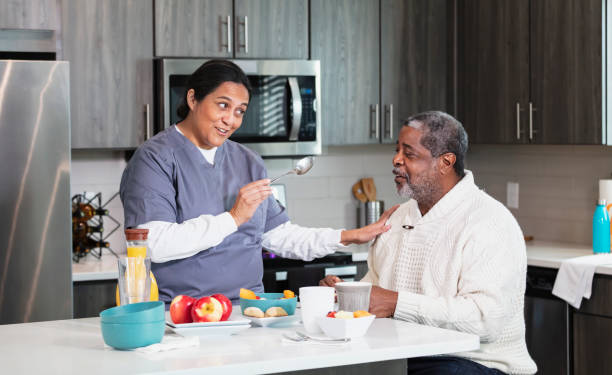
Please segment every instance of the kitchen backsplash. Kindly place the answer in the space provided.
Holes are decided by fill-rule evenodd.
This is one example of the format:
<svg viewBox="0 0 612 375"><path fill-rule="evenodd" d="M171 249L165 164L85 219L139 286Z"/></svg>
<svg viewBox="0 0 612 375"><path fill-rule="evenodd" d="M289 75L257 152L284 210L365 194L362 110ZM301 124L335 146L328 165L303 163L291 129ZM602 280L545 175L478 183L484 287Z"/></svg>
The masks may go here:
<svg viewBox="0 0 612 375"><path fill-rule="evenodd" d="M519 209L511 209L526 235L533 235L536 239L591 244L591 220L595 202L598 196L598 179L610 177L612 170L612 148L602 146L476 145L470 147L466 166L474 172L476 183L488 193L505 204L507 182L519 182ZM397 196L391 172L391 160L396 145L355 146L330 147L325 150L325 155L316 156L314 167L307 175L286 177L277 182L286 185L286 196L289 215L293 223L315 227L354 228L357 224L357 211L358 203L351 193L351 186L362 177L373 177L377 187L378 199L383 200L386 208L403 201ZM121 175L126 164L123 152L109 152L73 151L71 183L72 195L86 191L101 192L104 202L118 191ZM293 167L295 159L265 159L270 178L279 175ZM123 211L120 200L117 196L107 207L112 215L123 224ZM122 228L110 238L111 247L120 252L126 252Z"/></svg>
<svg viewBox="0 0 612 375"><path fill-rule="evenodd" d="M506 204L506 182L519 182L519 209L511 210L518 220L525 235L532 235L537 239L570 242L590 245L592 235L591 222L598 194L598 179L610 178L612 170L612 148L604 146L554 146L532 145L476 145L469 148L467 166L474 171L476 183L491 195Z"/></svg>

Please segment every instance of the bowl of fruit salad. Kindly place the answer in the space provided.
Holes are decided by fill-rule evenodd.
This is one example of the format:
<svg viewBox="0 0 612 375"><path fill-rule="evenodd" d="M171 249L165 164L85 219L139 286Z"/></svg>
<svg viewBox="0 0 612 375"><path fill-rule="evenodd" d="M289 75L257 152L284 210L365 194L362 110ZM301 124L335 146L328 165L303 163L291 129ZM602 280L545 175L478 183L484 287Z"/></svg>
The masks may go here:
<svg viewBox="0 0 612 375"><path fill-rule="evenodd" d="M297 299L293 291L286 290L281 293L256 293L247 289L240 289L240 305L243 316L244 315L256 318L273 317L278 317L294 315L296 307Z"/></svg>
<svg viewBox="0 0 612 375"><path fill-rule="evenodd" d="M322 331L328 336L332 338L342 339L345 338L357 338L365 335L375 318L375 316L366 311L360 310L354 312L340 311L331 311L324 317L318 317L317 322Z"/></svg>

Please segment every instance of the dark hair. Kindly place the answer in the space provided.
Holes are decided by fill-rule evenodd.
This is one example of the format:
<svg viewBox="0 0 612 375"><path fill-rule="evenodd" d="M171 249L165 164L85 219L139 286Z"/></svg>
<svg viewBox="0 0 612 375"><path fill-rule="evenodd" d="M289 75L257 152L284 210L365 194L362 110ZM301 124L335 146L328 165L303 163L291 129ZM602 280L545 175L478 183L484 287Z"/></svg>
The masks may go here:
<svg viewBox="0 0 612 375"><path fill-rule="evenodd" d="M248 78L241 68L231 61L218 59L208 61L203 64L189 77L183 98L177 109L177 114L181 119L185 119L189 113L190 109L187 104L187 93L190 89L194 89L195 93L195 98L198 102L216 89L225 82L232 82L242 84L247 89L250 99L252 88Z"/></svg>
<svg viewBox="0 0 612 375"><path fill-rule="evenodd" d="M417 114L410 117L404 121L404 127L413 122L423 123L424 129L420 142L424 147L428 149L433 157L437 157L447 153L453 153L456 157L456 161L454 165L454 169L459 178L465 175L464 167L465 157L468 147L468 137L464 128L460 122L450 115L444 112L438 111L430 111Z"/></svg>

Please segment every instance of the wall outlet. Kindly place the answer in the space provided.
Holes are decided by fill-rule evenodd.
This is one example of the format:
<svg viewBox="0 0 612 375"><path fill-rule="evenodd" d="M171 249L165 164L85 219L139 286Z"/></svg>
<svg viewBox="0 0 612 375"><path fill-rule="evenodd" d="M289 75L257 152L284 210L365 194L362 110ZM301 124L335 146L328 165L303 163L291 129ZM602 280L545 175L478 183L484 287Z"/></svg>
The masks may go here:
<svg viewBox="0 0 612 375"><path fill-rule="evenodd" d="M519 207L519 183L517 182L507 182L507 202L506 204L508 208L518 209Z"/></svg>

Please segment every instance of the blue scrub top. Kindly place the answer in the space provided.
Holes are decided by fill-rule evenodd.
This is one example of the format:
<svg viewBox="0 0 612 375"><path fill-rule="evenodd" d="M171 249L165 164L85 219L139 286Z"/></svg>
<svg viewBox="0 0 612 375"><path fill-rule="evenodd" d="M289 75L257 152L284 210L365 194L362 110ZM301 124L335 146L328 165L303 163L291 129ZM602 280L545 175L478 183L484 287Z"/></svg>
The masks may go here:
<svg viewBox="0 0 612 375"><path fill-rule="evenodd" d="M217 215L230 210L233 206L240 188L248 183L268 177L262 158L251 150L228 139L217 149L213 165L207 162L197 147L172 126L141 145L129 162L123 174L120 187L120 196L124 207L125 227L130 228L152 221L180 223L204 214ZM197 297L218 293L222 293L235 302L239 298L239 288L247 288L259 292L263 291L263 266L261 252L262 234L289 220L285 211L271 195L258 208L250 220L216 246L202 251L188 258L152 264L152 270L158 282L160 299L168 303L177 295L182 294Z"/></svg>

